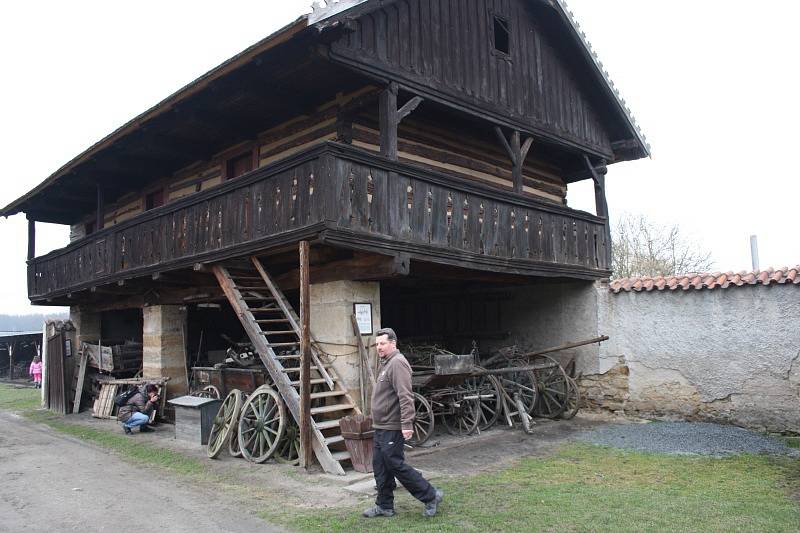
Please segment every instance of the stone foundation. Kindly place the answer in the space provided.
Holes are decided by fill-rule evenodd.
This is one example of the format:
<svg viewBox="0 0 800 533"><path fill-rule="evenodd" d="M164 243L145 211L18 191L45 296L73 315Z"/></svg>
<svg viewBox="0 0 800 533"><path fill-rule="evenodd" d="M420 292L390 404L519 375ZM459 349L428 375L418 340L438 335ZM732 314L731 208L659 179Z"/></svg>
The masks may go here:
<svg viewBox="0 0 800 533"><path fill-rule="evenodd" d="M184 307L172 305L152 306L143 308L143 378L148 379L170 377L167 387L167 397L171 398L187 394L188 388L184 335L186 330L186 312Z"/></svg>
<svg viewBox="0 0 800 533"><path fill-rule="evenodd" d="M354 333L351 318L354 312L354 303L372 303L373 332L381 327L380 302L380 284L376 282L335 281L321 284L311 284L310 289L310 298L311 308L310 323L312 335L326 353L330 354L334 368L355 401L360 405L360 392L359 383L360 359L356 348L357 338ZM372 340L370 336L363 336L364 345L369 346ZM371 360L375 360L374 350L370 350Z"/></svg>
<svg viewBox="0 0 800 533"><path fill-rule="evenodd" d="M79 306L72 306L70 309L70 319L75 329L75 351L78 350L83 342L91 342L96 343L101 337L101 313Z"/></svg>

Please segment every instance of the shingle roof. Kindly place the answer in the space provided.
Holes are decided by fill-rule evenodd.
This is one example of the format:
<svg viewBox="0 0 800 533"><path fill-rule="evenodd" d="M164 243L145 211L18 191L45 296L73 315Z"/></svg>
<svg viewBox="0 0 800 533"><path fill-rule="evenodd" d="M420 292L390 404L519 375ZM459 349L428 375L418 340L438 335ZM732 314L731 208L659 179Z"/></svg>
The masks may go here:
<svg viewBox="0 0 800 533"><path fill-rule="evenodd" d="M626 278L615 280L609 283L609 288L613 293L626 292L645 292L669 290L696 290L722 288L727 288L732 286L781 284L800 285L800 265L790 268L784 267L780 269L769 268L765 270L750 272L745 271L739 272L690 274L675 276L644 277Z"/></svg>

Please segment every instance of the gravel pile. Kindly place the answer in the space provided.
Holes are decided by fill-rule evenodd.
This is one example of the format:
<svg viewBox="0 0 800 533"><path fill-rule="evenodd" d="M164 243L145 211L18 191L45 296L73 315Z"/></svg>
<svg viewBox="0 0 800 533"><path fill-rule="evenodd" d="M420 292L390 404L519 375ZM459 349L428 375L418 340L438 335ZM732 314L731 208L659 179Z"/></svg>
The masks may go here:
<svg viewBox="0 0 800 533"><path fill-rule="evenodd" d="M739 454L744 453L786 455L800 457L800 450L789 448L780 440L738 427L706 423L678 422L656 422L644 424L616 424L602 427L579 434L576 438L585 442L612 447L659 453L720 456Z"/></svg>

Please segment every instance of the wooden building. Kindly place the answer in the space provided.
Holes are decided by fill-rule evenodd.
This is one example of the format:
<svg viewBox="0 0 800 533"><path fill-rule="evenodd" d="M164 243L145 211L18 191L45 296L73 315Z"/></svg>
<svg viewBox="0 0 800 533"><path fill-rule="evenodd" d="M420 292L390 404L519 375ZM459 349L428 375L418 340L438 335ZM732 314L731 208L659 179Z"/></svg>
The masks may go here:
<svg viewBox="0 0 800 533"><path fill-rule="evenodd" d="M449 343L503 337L502 294L516 286L571 280L594 281L609 276L611 250L605 193L606 165L649 156L648 145L562 0L339 0L317 8L181 89L83 152L27 194L0 210L5 217L24 211L29 219L28 291L33 304L70 306L79 341L115 334L144 344L144 375L169 375L173 394L186 391L186 365L223 346L219 334L250 337L285 397L296 396L295 383L283 373L276 346L286 344L262 331L270 319L296 326L292 310L298 303L298 241L310 241L311 328L320 348L333 355L336 379L322 369L317 377L337 396L358 387L345 354L354 340L351 318L353 303L371 303L373 327L392 325L403 338L437 337ZM71 243L39 258L35 253L35 221L71 225ZM594 214L568 208L566 186L580 180L594 180L598 208ZM267 293L288 307L275 320L253 312L253 302ZM350 399L342 404L340 416L355 408ZM318 427L324 445L330 424Z"/></svg>

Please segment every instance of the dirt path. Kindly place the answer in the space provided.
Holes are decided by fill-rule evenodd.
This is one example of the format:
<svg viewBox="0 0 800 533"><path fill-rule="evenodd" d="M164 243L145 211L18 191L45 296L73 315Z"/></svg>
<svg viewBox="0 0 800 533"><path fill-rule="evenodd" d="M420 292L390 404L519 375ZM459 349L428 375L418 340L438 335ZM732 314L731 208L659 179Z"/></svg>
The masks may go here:
<svg viewBox="0 0 800 533"><path fill-rule="evenodd" d="M230 532L281 531L247 512L223 496L191 485L147 467L134 466L95 447L62 435L9 413L0 411L0 531L20 532L89 531L123 531L146 530L178 532Z"/></svg>

